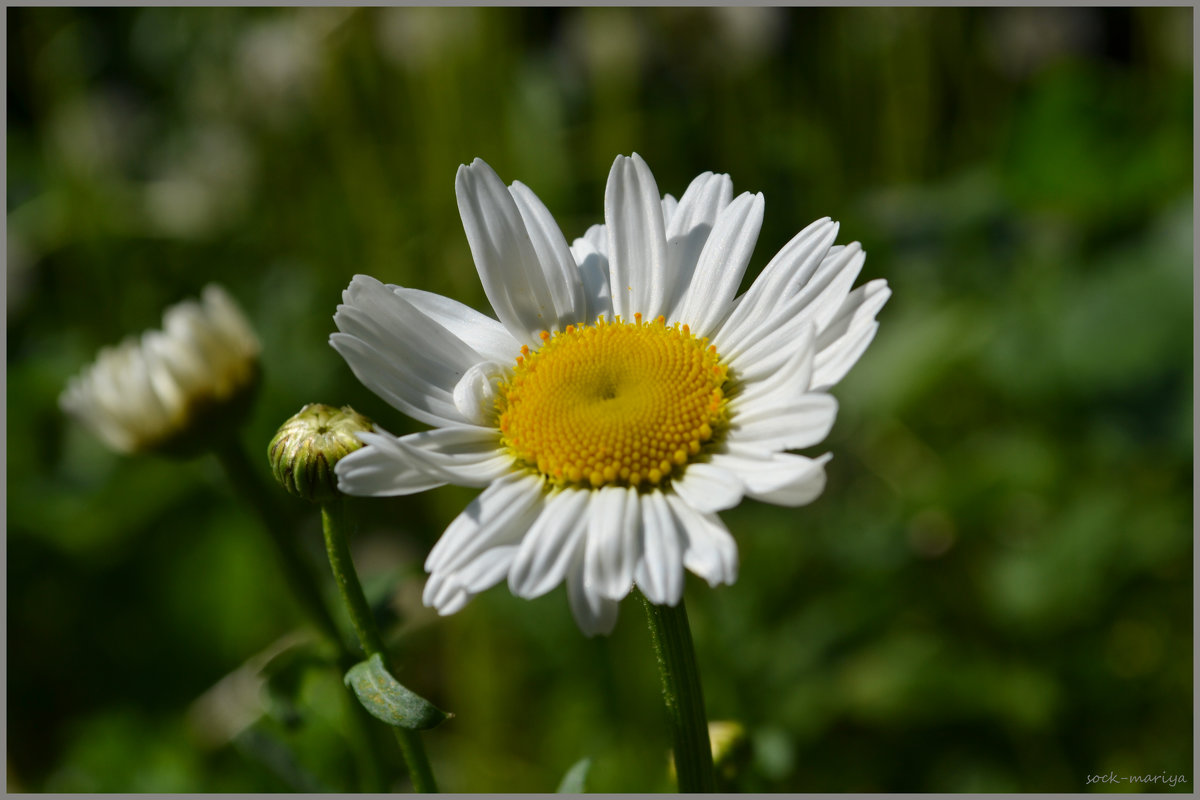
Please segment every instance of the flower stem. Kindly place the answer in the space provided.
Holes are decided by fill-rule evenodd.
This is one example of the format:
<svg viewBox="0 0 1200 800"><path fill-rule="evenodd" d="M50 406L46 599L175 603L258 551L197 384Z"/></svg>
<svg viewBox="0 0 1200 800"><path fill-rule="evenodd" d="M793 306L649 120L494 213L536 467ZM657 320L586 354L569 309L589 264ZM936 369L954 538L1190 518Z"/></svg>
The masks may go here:
<svg viewBox="0 0 1200 800"><path fill-rule="evenodd" d="M355 569L345 533L345 509L341 496L322 506L322 519L327 552L331 569L361 645L368 658L379 653L390 669L390 660ZM419 792L438 792L437 786L419 732L393 726L393 731L408 769L414 788Z"/></svg>
<svg viewBox="0 0 1200 800"><path fill-rule="evenodd" d="M275 494L260 477L236 439L232 437L213 446L213 452L226 472L235 491L254 511L268 534L286 583L293 596L318 634L338 651L340 668L344 674L356 661L342 635L319 588L319 577L312 564L303 554L284 514L269 498ZM360 766L365 791L377 791L385 777L384 761L370 741L368 715L356 699L352 697L351 723L359 734L365 749L365 759Z"/></svg>
<svg viewBox="0 0 1200 800"><path fill-rule="evenodd" d="M683 599L674 607L653 604L639 591L635 590L645 609L663 687L663 694L673 739L674 760L680 792L715 792L713 764L702 691L687 615Z"/></svg>

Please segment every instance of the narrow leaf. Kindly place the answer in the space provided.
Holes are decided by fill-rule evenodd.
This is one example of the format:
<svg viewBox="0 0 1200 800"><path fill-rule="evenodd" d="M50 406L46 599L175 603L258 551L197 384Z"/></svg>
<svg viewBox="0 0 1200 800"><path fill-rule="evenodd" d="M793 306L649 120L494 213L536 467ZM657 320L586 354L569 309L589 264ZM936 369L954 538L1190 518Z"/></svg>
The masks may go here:
<svg viewBox="0 0 1200 800"><path fill-rule="evenodd" d="M435 727L450 716L399 683L384 666L382 656L377 653L367 660L355 665L346 673L345 682L354 691L360 702L371 715L392 726L414 730L423 730Z"/></svg>

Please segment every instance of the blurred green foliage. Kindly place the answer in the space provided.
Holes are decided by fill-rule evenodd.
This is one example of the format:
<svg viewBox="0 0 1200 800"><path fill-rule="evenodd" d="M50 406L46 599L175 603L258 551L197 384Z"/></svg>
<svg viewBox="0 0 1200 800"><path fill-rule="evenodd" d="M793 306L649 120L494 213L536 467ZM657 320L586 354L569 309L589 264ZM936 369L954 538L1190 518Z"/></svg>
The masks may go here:
<svg viewBox="0 0 1200 800"><path fill-rule="evenodd" d="M398 434L416 426L361 387L326 342L340 292L357 271L487 307L461 230L452 187L456 166L478 156L542 196L570 239L601 219L604 181L616 153L641 152L664 190L677 194L702 170L730 172L738 190L764 191L769 205L751 275L804 224L828 213L870 252L863 278L887 277L894 290L877 341L841 386L827 492L811 507L789 510L748 503L724 515L742 550L740 582L717 592L690 578L687 591L710 717L743 722L753 751L735 787L755 791L1077 791L1135 786L1085 784L1088 774L1184 775L1176 790L1192 791L1192 9L620 9L219 9L11 8L8 18L7 348L8 788L36 791L269 791L356 790L355 740L336 673L280 668L267 692L253 678L300 621L259 532L210 459L181 463L117 457L59 414L55 397L102 345L159 323L163 308L218 280L245 306L264 340L265 385L243 439L257 461L277 426L306 402L349 403ZM531 603L496 588L445 620L420 607L421 561L472 492L450 487L415 497L353 503L363 521L356 556L403 653L401 681L458 716L424 737L444 790L553 791L573 764L590 757L589 790L666 790L667 739L647 633L636 604L626 603L612 637L586 641L572 623L562 589ZM318 520L296 503L297 534L318 557ZM371 742L389 757L387 782L405 785L387 738Z"/></svg>

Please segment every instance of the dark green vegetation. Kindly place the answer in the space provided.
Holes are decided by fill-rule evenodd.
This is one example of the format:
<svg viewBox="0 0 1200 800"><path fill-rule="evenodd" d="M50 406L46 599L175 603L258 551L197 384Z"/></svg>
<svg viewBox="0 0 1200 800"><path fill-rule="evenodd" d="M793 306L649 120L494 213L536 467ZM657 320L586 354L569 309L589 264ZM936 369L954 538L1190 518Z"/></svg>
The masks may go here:
<svg viewBox="0 0 1200 800"><path fill-rule="evenodd" d="M869 252L863 279L885 276L895 290L876 342L841 386L827 492L811 507L791 511L748 502L724 516L742 551L740 581L717 591L690 577L686 593L710 717L743 722L751 751L734 789L768 791L1085 791L1090 774L1186 776L1175 790L1192 791L1192 9L524 10L12 9L8 9L7 485L8 788L38 791L289 791L362 786L340 678L297 650L271 663L269 693L224 676L253 674L300 620L251 513L237 502L212 457L184 463L115 456L57 411L56 394L101 346L159 323L163 307L220 280L244 306L264 340L264 385L243 439L266 478L266 447L277 426L307 402L349 404L398 434L416 426L363 388L326 342L341 291L356 271L486 306L456 210L454 170L477 156L537 191L572 238L602 218L604 181L616 153L641 152L664 190L677 194L702 170L730 172L737 191L764 191L768 207L751 274L808 221L830 214ZM397 678L456 717L424 737L444 790L552 791L573 763L591 756L590 789L632 791L666 789L667 731L646 623L635 599L626 600L613 637L586 641L572 623L563 589L530 603L496 588L445 620L420 607L421 561L473 492L449 488L410 498L350 502L361 521L355 557L397 648ZM279 491L314 559L321 557L318 513ZM218 684L244 720L206 695ZM382 728L373 745L399 762Z"/></svg>

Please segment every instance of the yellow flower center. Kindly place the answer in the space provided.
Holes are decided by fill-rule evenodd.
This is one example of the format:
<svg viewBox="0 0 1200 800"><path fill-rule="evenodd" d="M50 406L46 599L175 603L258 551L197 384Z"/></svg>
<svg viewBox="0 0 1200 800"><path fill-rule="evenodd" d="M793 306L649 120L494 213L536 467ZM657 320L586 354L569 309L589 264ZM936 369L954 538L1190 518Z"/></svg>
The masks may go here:
<svg viewBox="0 0 1200 800"><path fill-rule="evenodd" d="M686 325L666 326L663 317L646 324L638 313L633 324L599 318L594 326L570 326L557 334L541 333L544 344L534 352L523 346L510 382L501 384L497 405L503 442L518 460L561 484L620 485L634 487L659 484L688 462L726 423L724 386L729 375L716 350L706 339L693 336Z"/></svg>

